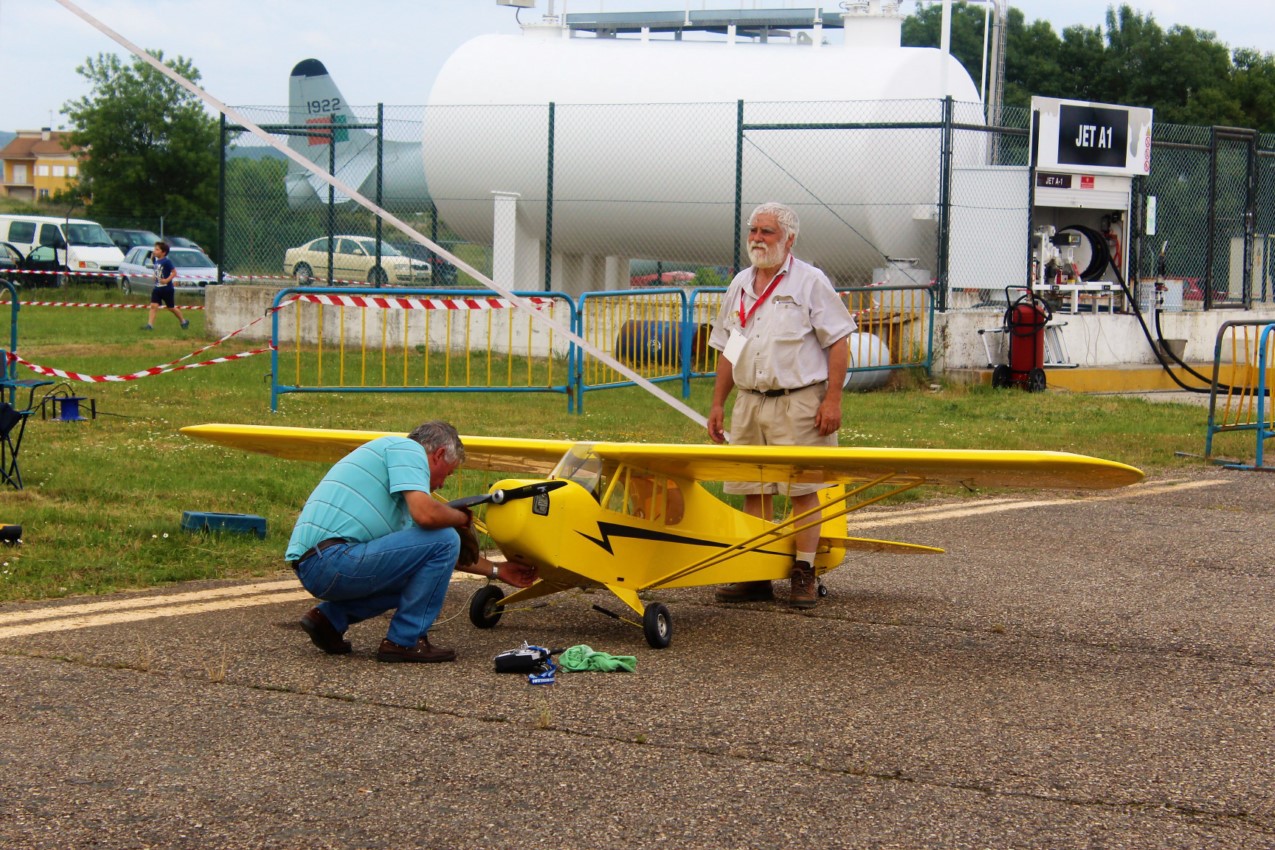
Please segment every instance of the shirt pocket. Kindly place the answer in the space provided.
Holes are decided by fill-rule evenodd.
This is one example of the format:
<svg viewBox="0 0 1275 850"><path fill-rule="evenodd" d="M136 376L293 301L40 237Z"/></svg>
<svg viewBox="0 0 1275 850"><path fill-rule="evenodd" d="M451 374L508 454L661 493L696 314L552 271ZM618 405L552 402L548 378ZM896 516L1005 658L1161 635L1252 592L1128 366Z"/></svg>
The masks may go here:
<svg viewBox="0 0 1275 850"><path fill-rule="evenodd" d="M789 298L774 301L774 332L776 339L787 340L794 340L803 338L811 332L811 328L808 311L805 306Z"/></svg>

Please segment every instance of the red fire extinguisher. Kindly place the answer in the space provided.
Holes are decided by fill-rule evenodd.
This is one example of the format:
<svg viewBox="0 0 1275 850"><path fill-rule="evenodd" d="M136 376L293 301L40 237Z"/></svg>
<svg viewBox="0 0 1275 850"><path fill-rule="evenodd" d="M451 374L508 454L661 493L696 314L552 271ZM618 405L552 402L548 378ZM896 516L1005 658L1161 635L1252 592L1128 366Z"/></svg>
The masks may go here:
<svg viewBox="0 0 1275 850"><path fill-rule="evenodd" d="M1030 288L1008 287L1006 291L1008 307L1004 319L1004 330L1008 339L1008 364L998 365L993 371L992 379L994 387L1006 387L1016 385L1030 392L1040 391L1046 389L1046 379L1044 369L1045 327L1052 318L1052 313L1047 303L1035 295ZM1010 289L1026 289L1025 293L1015 300L1011 300Z"/></svg>

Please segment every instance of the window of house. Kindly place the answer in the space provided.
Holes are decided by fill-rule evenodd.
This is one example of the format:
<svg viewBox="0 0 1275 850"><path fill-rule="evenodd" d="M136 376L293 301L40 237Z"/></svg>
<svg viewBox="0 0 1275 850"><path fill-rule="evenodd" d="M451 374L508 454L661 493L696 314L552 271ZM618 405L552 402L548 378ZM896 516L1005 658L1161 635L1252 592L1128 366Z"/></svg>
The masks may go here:
<svg viewBox="0 0 1275 850"><path fill-rule="evenodd" d="M35 165L35 172L37 176L49 176L49 165Z"/></svg>
<svg viewBox="0 0 1275 850"><path fill-rule="evenodd" d="M66 167L62 165L56 165L52 167L52 176L57 177L66 177Z"/></svg>

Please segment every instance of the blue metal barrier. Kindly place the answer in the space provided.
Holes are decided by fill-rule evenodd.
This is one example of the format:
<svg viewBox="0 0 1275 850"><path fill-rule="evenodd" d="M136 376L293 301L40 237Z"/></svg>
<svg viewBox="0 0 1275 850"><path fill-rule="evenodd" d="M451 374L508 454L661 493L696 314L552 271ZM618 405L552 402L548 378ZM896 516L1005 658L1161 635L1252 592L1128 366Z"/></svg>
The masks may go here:
<svg viewBox="0 0 1275 850"><path fill-rule="evenodd" d="M530 316L515 317L512 304L486 290L293 287L277 292L272 307L271 411L277 410L279 396L289 393L345 392L555 392L567 395L569 407L576 379L572 371L573 345L532 324ZM574 332L576 311L570 299L561 293L523 292L514 294L552 312L565 314L556 318ZM291 358L290 369L285 369L284 358ZM280 308L292 305L291 315Z"/></svg>

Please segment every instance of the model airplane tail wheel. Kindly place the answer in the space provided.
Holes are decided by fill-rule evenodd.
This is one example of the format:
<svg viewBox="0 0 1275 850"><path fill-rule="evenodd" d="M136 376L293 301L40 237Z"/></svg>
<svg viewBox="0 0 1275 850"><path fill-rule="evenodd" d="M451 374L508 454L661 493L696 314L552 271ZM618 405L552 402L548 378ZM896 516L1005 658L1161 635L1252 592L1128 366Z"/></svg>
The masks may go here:
<svg viewBox="0 0 1275 850"><path fill-rule="evenodd" d="M662 649L667 647L671 641L672 631L671 616L666 606L659 603L654 603L646 606L643 618L643 627L645 636L650 646L657 649Z"/></svg>
<svg viewBox="0 0 1275 850"><path fill-rule="evenodd" d="M1010 385L1012 379L1012 375L1009 365L1001 364L995 367L992 373L992 384L994 388L1004 388Z"/></svg>
<svg viewBox="0 0 1275 850"><path fill-rule="evenodd" d="M503 591L497 586L489 584L479 589L472 597L469 609L469 618L475 627L484 629L494 627L499 622L504 610L496 604L504 597Z"/></svg>
<svg viewBox="0 0 1275 850"><path fill-rule="evenodd" d="M828 589L826 585L821 581L817 584L817 593L818 597L826 597L828 594Z"/></svg>
<svg viewBox="0 0 1275 850"><path fill-rule="evenodd" d="M1034 368L1028 373L1027 390L1030 392L1038 392L1046 389L1046 376L1044 370L1039 368Z"/></svg>

